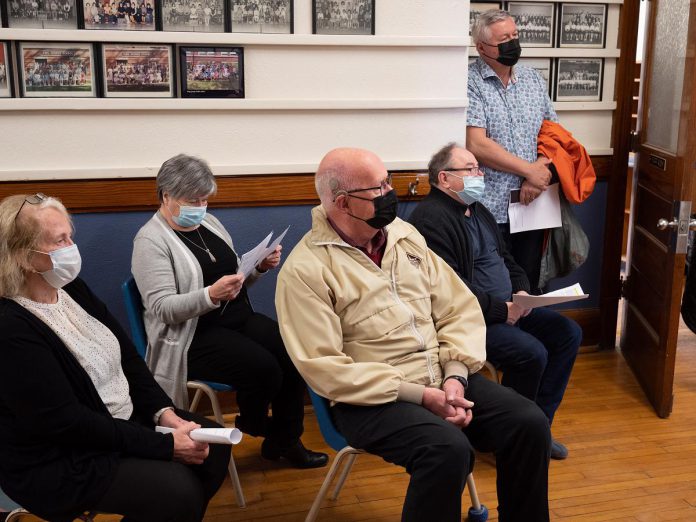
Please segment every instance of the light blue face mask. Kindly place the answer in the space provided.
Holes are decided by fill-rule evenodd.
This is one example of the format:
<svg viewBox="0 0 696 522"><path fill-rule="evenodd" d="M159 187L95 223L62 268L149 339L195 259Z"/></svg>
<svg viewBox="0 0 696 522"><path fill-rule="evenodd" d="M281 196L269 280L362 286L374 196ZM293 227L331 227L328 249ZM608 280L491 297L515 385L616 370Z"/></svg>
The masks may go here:
<svg viewBox="0 0 696 522"><path fill-rule="evenodd" d="M173 221L179 226L183 228L188 228L199 225L205 217L207 209L207 205L199 206L190 206L180 205L179 217L172 214Z"/></svg>
<svg viewBox="0 0 696 522"><path fill-rule="evenodd" d="M462 179L463 183L463 189L459 191L449 189L457 195L465 204L470 205L480 200L484 193L485 187L484 176L459 176L455 174L449 173L448 174Z"/></svg>

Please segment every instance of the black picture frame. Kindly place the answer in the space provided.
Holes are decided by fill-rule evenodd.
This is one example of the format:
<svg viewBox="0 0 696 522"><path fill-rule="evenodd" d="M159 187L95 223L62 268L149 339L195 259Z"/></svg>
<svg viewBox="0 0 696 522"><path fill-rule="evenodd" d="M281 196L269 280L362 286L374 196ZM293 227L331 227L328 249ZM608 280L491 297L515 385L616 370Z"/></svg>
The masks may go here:
<svg viewBox="0 0 696 522"><path fill-rule="evenodd" d="M161 22L163 31L203 32L208 33L223 33L226 29L227 0L160 0L161 10Z"/></svg>
<svg viewBox="0 0 696 522"><path fill-rule="evenodd" d="M176 96L176 73L172 45L165 44L120 43L101 43L100 50L101 93L104 98L171 98Z"/></svg>
<svg viewBox="0 0 696 522"><path fill-rule="evenodd" d="M77 29L79 25L79 16L77 4L82 0L45 0L40 3L35 0L7 0L3 7L8 11L3 16L6 27L13 28L48 29Z"/></svg>
<svg viewBox="0 0 696 522"><path fill-rule="evenodd" d="M4 0L0 0L0 27L7 27L7 12L8 8L6 8L4 4Z"/></svg>
<svg viewBox="0 0 696 522"><path fill-rule="evenodd" d="M332 0L312 0L312 34L337 35L375 35L375 0L340 0L345 7L343 12L334 13L331 7Z"/></svg>
<svg viewBox="0 0 696 522"><path fill-rule="evenodd" d="M507 10L515 21L519 35L519 39L521 47L553 47L556 26L555 19L555 4L548 2L538 2L512 1L507 3Z"/></svg>
<svg viewBox="0 0 696 522"><path fill-rule="evenodd" d="M604 62L604 58L585 58L575 57L573 58L556 58L554 89L554 100L559 102L568 101L598 102L602 100Z"/></svg>
<svg viewBox="0 0 696 522"><path fill-rule="evenodd" d="M97 96L97 82L94 47L93 43L83 42L20 42L16 45L17 51L17 66L20 97L26 97L45 98L50 97L68 97L81 98Z"/></svg>
<svg viewBox="0 0 696 522"><path fill-rule="evenodd" d="M469 9L469 37L472 33L472 29L474 24L481 12L492 9L502 9L502 2L470 2Z"/></svg>
<svg viewBox="0 0 696 522"><path fill-rule="evenodd" d="M80 5L80 28L91 30L152 31L158 30L160 17L159 0L77 0Z"/></svg>
<svg viewBox="0 0 696 522"><path fill-rule="evenodd" d="M538 71L546 82L547 92L552 97L552 89L554 82L554 77L553 73L555 61L551 58L543 57L521 57L518 62L518 65L530 67Z"/></svg>
<svg viewBox="0 0 696 522"><path fill-rule="evenodd" d="M559 6L558 29L558 35L557 40L559 47L586 48L602 48L606 47L607 19L608 5L595 3L563 3Z"/></svg>
<svg viewBox="0 0 696 522"><path fill-rule="evenodd" d="M11 44L7 41L0 41L0 98L11 98L14 94L14 88L12 58Z"/></svg>
<svg viewBox="0 0 696 522"><path fill-rule="evenodd" d="M180 97L185 98L245 98L244 67L244 47L238 46L215 45L217 46L178 46L180 81Z"/></svg>
<svg viewBox="0 0 696 522"><path fill-rule="evenodd" d="M239 33L282 34L294 34L294 0L228 0L228 21L230 32Z"/></svg>

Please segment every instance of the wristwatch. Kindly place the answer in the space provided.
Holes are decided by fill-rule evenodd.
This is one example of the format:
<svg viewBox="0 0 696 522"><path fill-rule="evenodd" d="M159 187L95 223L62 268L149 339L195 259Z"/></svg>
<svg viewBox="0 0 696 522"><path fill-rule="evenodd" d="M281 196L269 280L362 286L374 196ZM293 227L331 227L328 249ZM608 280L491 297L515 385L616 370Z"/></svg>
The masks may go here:
<svg viewBox="0 0 696 522"><path fill-rule="evenodd" d="M454 379L461 383L465 391L468 387L468 380L464 377L457 375L453 375L446 378L445 381L449 379Z"/></svg>

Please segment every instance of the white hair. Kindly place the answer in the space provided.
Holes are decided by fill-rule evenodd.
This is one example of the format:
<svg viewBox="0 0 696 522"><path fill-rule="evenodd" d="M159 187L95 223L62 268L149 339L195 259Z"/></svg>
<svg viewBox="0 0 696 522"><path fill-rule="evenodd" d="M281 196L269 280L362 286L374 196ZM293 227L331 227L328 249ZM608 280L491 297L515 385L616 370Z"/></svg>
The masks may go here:
<svg viewBox="0 0 696 522"><path fill-rule="evenodd" d="M472 39L475 45L479 43L487 43L490 38L490 26L496 23L507 20L512 18L509 12L503 10L491 9L481 13L475 22L472 29Z"/></svg>

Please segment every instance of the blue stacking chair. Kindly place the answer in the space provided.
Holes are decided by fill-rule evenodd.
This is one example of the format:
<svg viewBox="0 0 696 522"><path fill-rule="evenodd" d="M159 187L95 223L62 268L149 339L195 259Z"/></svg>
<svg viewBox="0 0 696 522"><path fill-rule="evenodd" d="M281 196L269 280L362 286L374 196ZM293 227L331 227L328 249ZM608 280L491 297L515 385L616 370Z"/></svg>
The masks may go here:
<svg viewBox="0 0 696 522"><path fill-rule="evenodd" d="M122 284L122 292L124 297L128 319L134 344L141 357L145 358L147 347L147 338L142 314L144 310L141 297L134 278L130 278ZM209 398L216 421L221 425L225 426L217 394L217 392L235 391L235 388L229 385L214 382L194 380L196 381L187 381L187 387L196 391L189 408L192 412L196 410L203 394ZM239 507L246 507L246 503L237 471L233 455L231 454L230 462L228 468Z"/></svg>
<svg viewBox="0 0 696 522"><path fill-rule="evenodd" d="M314 522L318 516L319 510L328 490L338 473L344 460L345 464L340 474L330 500L336 500L358 455L367 452L351 447L335 427L329 409L330 405L327 399L318 395L308 386L308 390L322 435L326 443L337 453L304 522ZM468 522L485 522L488 518L488 509L480 503L476 489L473 474L468 474L467 483L472 505L468 512Z"/></svg>

